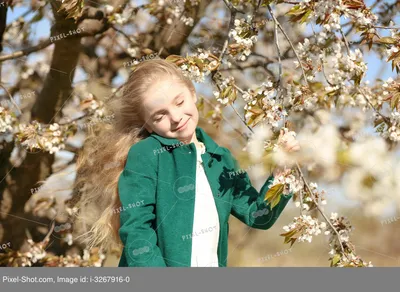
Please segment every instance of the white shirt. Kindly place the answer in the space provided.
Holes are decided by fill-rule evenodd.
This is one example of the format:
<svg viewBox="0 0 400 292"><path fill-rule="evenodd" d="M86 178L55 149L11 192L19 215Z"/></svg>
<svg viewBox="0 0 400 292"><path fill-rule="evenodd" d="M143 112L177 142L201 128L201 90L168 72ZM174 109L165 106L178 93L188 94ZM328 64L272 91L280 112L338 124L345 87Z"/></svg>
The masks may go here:
<svg viewBox="0 0 400 292"><path fill-rule="evenodd" d="M192 248L191 267L218 267L218 258L217 253L219 237L219 219L213 195L208 180L204 171L201 155L205 153L205 145L199 141L201 149L196 146L197 158L196 181L195 208L192 236Z"/></svg>

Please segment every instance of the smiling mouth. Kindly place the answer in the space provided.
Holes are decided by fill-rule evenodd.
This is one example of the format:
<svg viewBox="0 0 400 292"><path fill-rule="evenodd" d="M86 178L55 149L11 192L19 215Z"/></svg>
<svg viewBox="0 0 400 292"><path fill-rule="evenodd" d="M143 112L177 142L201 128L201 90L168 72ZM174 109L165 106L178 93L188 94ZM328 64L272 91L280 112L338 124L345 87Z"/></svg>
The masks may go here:
<svg viewBox="0 0 400 292"><path fill-rule="evenodd" d="M190 118L181 126L182 127L176 128L177 129L173 130L174 132L179 130L185 126L186 126L186 125L188 122Z"/></svg>

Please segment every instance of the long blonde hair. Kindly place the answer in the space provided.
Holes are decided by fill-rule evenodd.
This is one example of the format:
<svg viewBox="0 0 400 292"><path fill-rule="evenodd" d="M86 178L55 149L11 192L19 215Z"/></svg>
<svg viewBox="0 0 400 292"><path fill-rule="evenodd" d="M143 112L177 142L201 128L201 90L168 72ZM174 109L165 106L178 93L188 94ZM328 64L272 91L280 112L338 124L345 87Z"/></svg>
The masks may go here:
<svg viewBox="0 0 400 292"><path fill-rule="evenodd" d="M156 80L167 77L177 77L178 82L183 83L195 95L195 89L191 80L185 76L177 65L169 61L161 59L149 59L140 63L131 71L128 79L123 86L121 95L112 97L105 105L114 113L114 120L109 124L97 124L90 128L82 149L77 160L77 174L74 187L75 195L71 201L78 209L75 220L74 229L81 233L76 239L86 244L89 249L99 247L105 251L123 246L119 237L120 219L118 212L112 212L121 206L118 191L118 180L126 162L128 151L132 145L147 137L149 134L144 127L143 108L142 101L150 86Z"/></svg>

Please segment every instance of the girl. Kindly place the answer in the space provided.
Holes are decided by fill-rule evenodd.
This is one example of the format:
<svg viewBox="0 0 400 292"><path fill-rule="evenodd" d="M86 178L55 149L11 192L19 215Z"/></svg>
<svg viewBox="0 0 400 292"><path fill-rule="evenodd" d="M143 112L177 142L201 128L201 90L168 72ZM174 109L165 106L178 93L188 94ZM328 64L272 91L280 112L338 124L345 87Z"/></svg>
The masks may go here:
<svg viewBox="0 0 400 292"><path fill-rule="evenodd" d="M141 62L130 75L121 97L115 98L111 104L115 117L115 123L105 129L105 133L94 133L87 138L86 146L96 150L78 160L78 179L82 179L89 172L93 173L91 191L80 200L81 213L87 226L91 227L86 240L89 246L109 247L114 244L123 244L123 251L118 267L195 267L199 266L227 267L229 216L231 214L247 225L259 229L268 230L276 221L293 194L282 195L279 203L273 209L264 197L275 176L270 174L259 193L252 185L247 173L239 169L238 164L227 148L219 146L198 124L199 117L196 105L197 98L194 86L175 64L161 59L154 59ZM292 141L285 148L297 148ZM106 172L100 168L106 164ZM96 163L91 163L89 157L93 159Z"/></svg>

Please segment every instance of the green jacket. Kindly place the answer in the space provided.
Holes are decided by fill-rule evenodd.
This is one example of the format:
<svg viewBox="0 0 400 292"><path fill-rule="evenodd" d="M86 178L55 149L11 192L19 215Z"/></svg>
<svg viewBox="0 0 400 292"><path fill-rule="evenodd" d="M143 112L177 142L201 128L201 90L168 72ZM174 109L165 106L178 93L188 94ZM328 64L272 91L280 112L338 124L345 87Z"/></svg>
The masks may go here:
<svg viewBox="0 0 400 292"><path fill-rule="evenodd" d="M192 242L191 238L194 216L196 165L196 148L194 143L184 144L176 139L163 137L153 132L146 138L133 145L129 151L125 167L118 180L118 188L122 209L113 211L120 213L120 225L119 234L124 247L118 267L190 267ZM273 174L269 176L259 193L252 185L247 173L240 169L237 161L228 149L218 145L200 127L196 127L197 139L205 144L206 152L201 155L204 167L214 198L219 217L220 227L218 250L218 257L219 267L227 267L229 225L228 220L231 214L250 227L266 230L270 228L276 221L293 194L282 195L279 203L272 209L263 200L269 185L274 179Z"/></svg>

